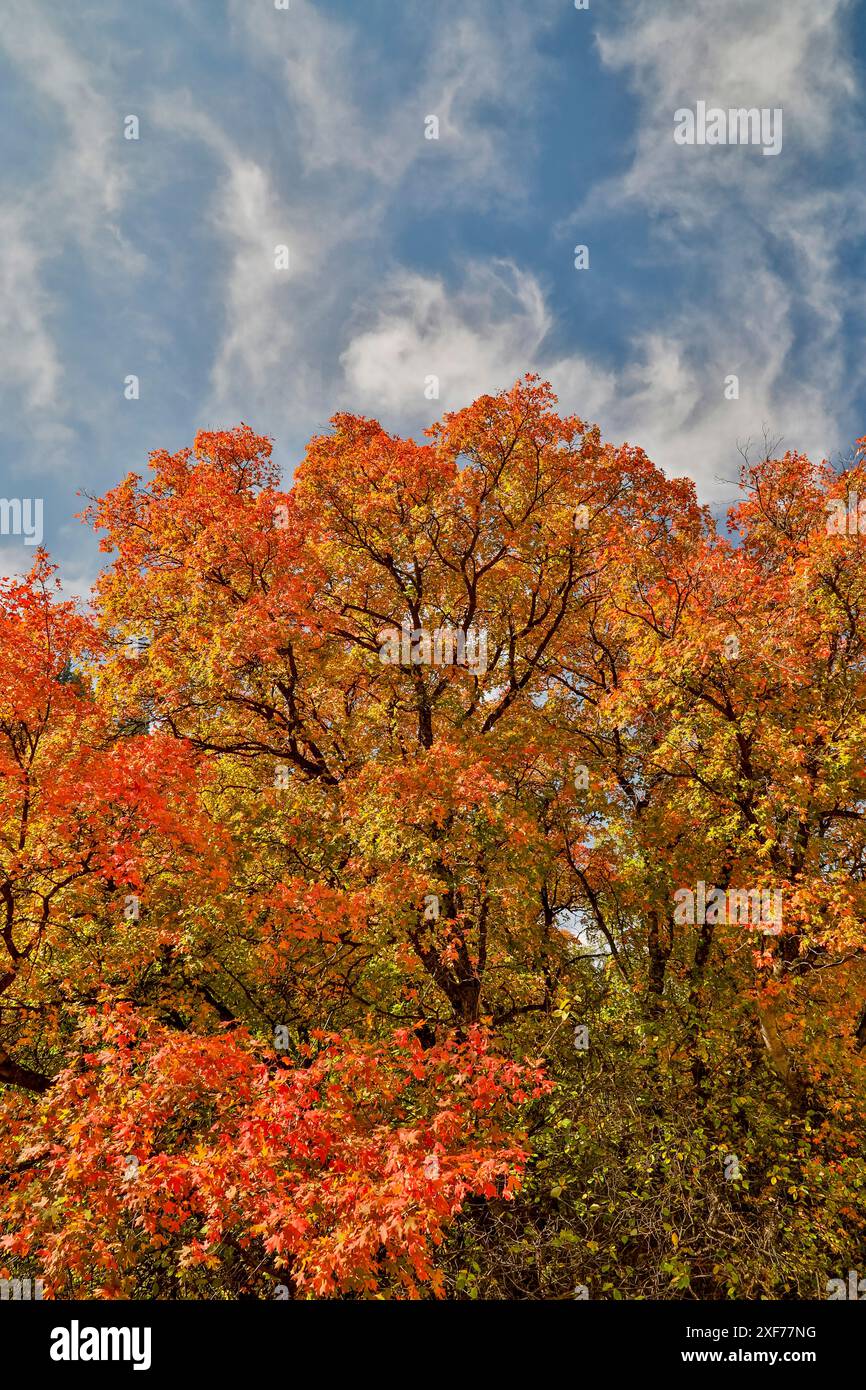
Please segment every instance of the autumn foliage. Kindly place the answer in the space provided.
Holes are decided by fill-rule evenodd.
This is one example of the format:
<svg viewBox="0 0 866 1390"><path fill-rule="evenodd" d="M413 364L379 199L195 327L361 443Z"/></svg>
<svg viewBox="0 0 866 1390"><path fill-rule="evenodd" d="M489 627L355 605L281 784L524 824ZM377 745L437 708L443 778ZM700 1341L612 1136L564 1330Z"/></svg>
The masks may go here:
<svg viewBox="0 0 866 1390"><path fill-rule="evenodd" d="M861 453L843 474L793 453L748 465L724 536L687 481L667 479L637 447L609 445L580 418L559 416L550 388L530 377L435 424L421 445L356 416L336 415L285 489L266 440L247 427L197 435L193 449L152 455L149 479L131 475L86 510L108 556L87 615L59 597L47 557L0 592L0 1229L8 1269L43 1276L53 1297L573 1297L577 1285L596 1297L823 1297L827 1280L864 1261L866 970L866 695L864 538L827 527L828 505L866 487ZM697 886L782 892L783 924L678 915L676 893ZM416 635L483 633L485 661L434 660ZM383 633L410 633L409 659L384 659Z"/></svg>

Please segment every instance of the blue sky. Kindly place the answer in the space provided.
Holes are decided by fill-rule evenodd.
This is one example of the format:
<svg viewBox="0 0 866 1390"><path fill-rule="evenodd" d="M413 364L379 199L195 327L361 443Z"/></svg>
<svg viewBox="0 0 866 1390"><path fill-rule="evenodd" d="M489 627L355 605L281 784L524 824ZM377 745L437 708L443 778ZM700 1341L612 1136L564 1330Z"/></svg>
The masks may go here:
<svg viewBox="0 0 866 1390"><path fill-rule="evenodd" d="M95 540L74 518L80 489L95 494L146 462L149 450L189 445L196 430L247 422L272 437L286 477L335 410L358 410L407 433L532 369L553 380L564 408L599 422L606 437L638 443L671 475L689 474L716 511L733 498L742 442L769 433L814 456L834 456L866 431L863 365L866 125L860 92L866 15L847 0L593 0L581 11L569 0L294 0L286 12L268 0L4 1L0 38L0 294L1 496L44 498L45 538L70 592L85 594L99 563ZM777 158L751 146L681 147L673 139L675 109L708 105L782 108L784 139ZM0 536L0 570L16 571L33 558L19 536ZM289 271L274 269L274 246L289 246ZM574 269L575 245L589 246L589 270ZM124 399L124 379L139 377L140 399ZM724 398L727 375L739 376L739 400ZM124 139L126 116L139 118L139 140ZM428 115L439 118L439 140L424 138ZM439 377L439 401L424 397L428 376Z"/></svg>

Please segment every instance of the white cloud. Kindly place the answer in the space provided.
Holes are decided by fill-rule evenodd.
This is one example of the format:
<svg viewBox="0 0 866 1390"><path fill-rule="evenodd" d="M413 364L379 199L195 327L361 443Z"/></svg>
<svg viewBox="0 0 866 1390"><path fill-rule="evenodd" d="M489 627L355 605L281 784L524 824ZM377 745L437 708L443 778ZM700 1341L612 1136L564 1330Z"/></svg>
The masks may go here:
<svg viewBox="0 0 866 1390"><path fill-rule="evenodd" d="M329 413L334 406L381 412L393 426L418 428L440 409L454 408L535 368L552 379L568 409L598 420L611 435L641 444L670 472L695 476L707 501L728 498L739 460L735 445L767 424L792 445L822 453L834 447L844 376L838 338L844 303L838 264L844 238L857 222L860 192L838 196L786 179L793 149L817 150L832 135L849 138L842 114L853 88L843 44L844 0L817 7L804 0L761 6L700 0L686 10L673 0L630 6L621 25L598 24L601 61L628 79L640 101L635 156L626 173L589 191L583 210L635 208L653 216L663 250L703 265L703 291L689 302L672 305L651 330L635 328L628 357L615 371L579 353L553 353L546 344L556 317L535 277L509 260L469 265L460 284L391 265L367 253L381 237L388 206L426 153L421 129L425 114L439 115L442 178L431 182L430 198L483 200L512 173L514 147L480 112L505 89L528 110L540 70L536 47L548 13L532 28L518 9L497 26L490 11L470 18L463 8L442 10L413 92L372 104L364 85L376 60L362 28L347 26L299 0L291 18L230 0L237 31L256 61L282 81L304 170L325 178L303 188L291 202L304 226L315 225L323 240L307 266L310 284L295 282L290 298L272 295L262 281L254 240L243 233L244 199L224 196L219 220L233 253L225 286L227 325L214 373L215 398L268 398L279 362L293 357L283 405ZM762 159L757 151L684 150L673 143L673 111L700 98L726 105L783 106L786 145L781 160ZM735 194L746 207L736 244L721 249L713 232L720 208ZM806 380L794 378L791 362L805 312L810 315L816 345ZM725 401L722 385L731 372L740 376L740 401ZM788 248L794 267L774 265L771 239ZM439 403L424 398L425 380L440 378ZM335 309L349 328L341 346L333 322ZM260 189L262 207L251 223L266 225L268 196Z"/></svg>
<svg viewBox="0 0 866 1390"><path fill-rule="evenodd" d="M254 162L234 153L230 154L225 181L212 215L216 229L227 248L229 264L224 303L226 327L213 368L211 382L214 402L220 411L245 415L260 401L261 389L276 384L277 374L286 374L294 364L297 346L289 295L292 276L297 280L305 271L299 237L275 195L265 171ZM276 247L288 247L289 269L275 269Z"/></svg>
<svg viewBox="0 0 866 1390"><path fill-rule="evenodd" d="M858 386L845 366L843 321L850 304L850 279L840 268L846 242L861 226L866 203L858 181L826 188L814 174L822 152L844 155L864 136L853 115L854 78L845 48L849 0L779 0L756 6L749 0L696 0L686 8L676 0L658 0L650 7L631 2L597 30L602 63L627 79L639 100L634 155L626 170L590 189L579 212L648 213L657 256L686 266L699 290L660 316L656 331L635 342L635 354L620 373L616 398L606 407L611 429L626 434L669 469L696 477L705 499L718 501L730 491L715 479L736 475L735 439L759 436L764 423L789 446L822 456L842 444L838 432ZM681 147L673 141L674 111L702 99L710 105L783 108L784 142L780 157L765 159L758 150ZM740 376L740 401L725 401L721 384L730 372Z"/></svg>
<svg viewBox="0 0 866 1390"><path fill-rule="evenodd" d="M19 402L29 412L36 414L55 404L62 366L50 327L51 303L40 281L40 254L24 213L19 210L0 210L0 358L0 368L5 388L15 390Z"/></svg>
<svg viewBox="0 0 866 1390"><path fill-rule="evenodd" d="M398 203L428 208L435 202L467 201L473 206L513 188L514 137L489 121L490 102L505 102L523 125L529 109L538 29L516 12L506 26L497 12L470 19L456 3L419 16L430 29L415 81L407 86L386 82L388 50L376 48L370 28L326 16L320 7L298 0L289 12L229 0L234 39L275 97L273 120L283 137L253 148L189 93L161 93L148 112L151 123L202 145L219 160L220 172L206 214L219 248L215 260L223 327L214 352L208 395L200 410L209 419L251 418L278 436L312 420L319 426L340 405L340 355L346 344L346 330L369 301L370 287L392 282L388 220ZM521 319L509 333L517 341L530 308L517 292L510 301ZM274 246L289 245L291 272L274 272ZM424 119L431 113L440 118L439 142L424 139ZM472 374L480 389L488 389L481 370Z"/></svg>
<svg viewBox="0 0 866 1390"><path fill-rule="evenodd" d="M105 94L95 66L81 56L55 25L26 0L6 0L0 32L0 48L35 101L36 110L50 126L59 126L46 173L13 195L15 209L3 213L0 222L0 362L4 384L14 390L17 415L28 417L28 432L41 442L62 443L73 436L66 420L84 403L64 400L64 360L56 329L57 306L45 286L44 267L73 244L82 250L94 270L104 276L112 266L124 275L141 267L141 259L123 241L115 221L129 180L117 153L120 130L117 110Z"/></svg>
<svg viewBox="0 0 866 1390"><path fill-rule="evenodd" d="M118 211L127 177L122 161L117 157L119 130L118 112L104 94L94 68L64 38L59 29L45 18L29 0L5 0L0 35L0 46L49 109L58 111L66 126L68 138L52 167L51 180L58 206L63 205L66 220L73 219L81 229L91 227L96 209L103 215Z"/></svg>
<svg viewBox="0 0 866 1390"><path fill-rule="evenodd" d="M337 21L308 0L293 0L291 11L279 12L241 0L229 0L229 13L254 62L279 74L304 170L364 176L363 196L369 200L371 189L397 185L417 164L424 169L435 154L439 176L425 187L426 200L470 198L476 206L484 197L507 189L513 201L522 197L512 178L517 125L524 125L532 107L535 81L542 67L537 44L556 14L549 4L547 15L538 6L530 17L519 8L511 8L504 23L501 5L479 5L473 15L457 0L439 0L435 9L418 7L395 18L395 25L425 26L423 57L409 91L391 93L390 47L376 45L370 25ZM431 113L439 119L439 140L435 144L424 139L424 120ZM508 129L489 119L491 104L505 109L511 116ZM344 189L348 197L356 187L354 182Z"/></svg>
<svg viewBox="0 0 866 1390"><path fill-rule="evenodd" d="M195 366L210 368L204 399L193 403L196 422L217 426L242 419L298 444L337 407L382 412L386 424L414 429L533 368L552 379L565 408L598 421L609 436L640 444L671 473L690 472L708 499L719 500L737 467L736 441L768 425L788 443L819 453L836 446L835 425L860 382L845 367L854 294L840 266L848 237L860 233L866 201L857 184L813 177L822 153L844 154L860 131L845 37L847 0L727 0L657 0L599 9L595 22L601 60L638 100L633 156L624 172L588 190L581 215L636 215L652 232L644 255L676 256L688 271L689 296L663 307L650 327L642 300L618 295L616 313L634 317L624 361L597 360L592 344L569 352L551 293L509 250L508 226L526 210L529 141L537 137L535 102L545 100L543 39L562 14L562 1L398 6L391 34L361 14L339 19L311 0L293 0L289 13L247 0L227 0L236 70L226 101L194 72L192 96L153 82L141 92L143 128L156 139L128 148L120 135L125 106L118 74L134 69L129 51L108 49L116 0L91 0L82 26L65 11L6 0L0 44L56 134L46 167L0 221L0 367L39 440L63 439L63 420L87 417L86 389L74 401L59 340L72 295L53 303L46 277L59 244L81 253L88 288L144 264L123 242L118 224L130 193L147 193L157 214L165 151L177 140L194 182L213 165L215 175L203 199L197 183L181 241L170 218L155 240L185 296L187 256L202 256L208 326L192 342ZM711 103L784 107L786 143L778 160L749 151L681 149L673 143L673 111L700 98ZM449 249L424 242L416 271L397 261L396 238L431 209L497 211L504 258L454 269ZM139 341L162 333L167 354L184 325L121 296L133 311ZM188 28L166 28L171 52L159 74L176 72L202 11L187 6ZM107 439L112 431L103 384L92 415ZM718 227L735 206L743 212L727 245L720 243ZM724 377L740 376L740 402L723 400ZM274 270L274 247L289 245L291 271ZM440 140L424 141L424 118L439 116ZM440 377L439 401L424 398L425 378ZM249 87L249 106L229 104Z"/></svg>
<svg viewBox="0 0 866 1390"><path fill-rule="evenodd" d="M342 357L350 407L366 413L381 412L387 426L418 429L443 410L461 407L482 393L507 386L530 368L551 381L565 410L600 424L606 437L640 445L671 476L689 475L697 481L703 500L720 504L732 500L739 465L738 442L760 437L764 424L785 434L786 443L821 457L833 441L834 422L826 407L827 381L819 372L814 383L785 382L785 360L793 338L787 296L775 277L765 273L751 285L751 297L734 325L708 335L700 310L685 310L658 329L635 336L630 357L620 368L606 370L579 353L555 355L545 343L554 318L536 277L506 261L494 265L470 264L462 284L450 290L440 278L400 272L381 288L370 311L370 324L356 331ZM732 373L741 376L740 400L725 399L725 378ZM424 398L425 378L440 377L440 399L434 403Z"/></svg>
<svg viewBox="0 0 866 1390"><path fill-rule="evenodd" d="M212 243L222 314L222 332L212 358L208 395L200 408L202 418L229 424L244 419L274 430L286 424L294 411L316 409L323 388L310 359L339 271L339 245L354 231L350 219L328 218L310 201L282 197L270 168L249 154L185 93L162 96L150 113L156 127L194 142L217 162L218 175L203 217L214 238ZM288 248L289 269L276 268L276 251Z"/></svg>
<svg viewBox="0 0 866 1390"><path fill-rule="evenodd" d="M713 106L782 108L784 121L783 159L790 161L792 148L813 153L831 139L842 141L850 137L847 108L857 89L845 49L845 22L850 0L773 0L756 6L751 0L693 0L686 8L677 0L656 0L650 9L631 0L617 15L617 25L597 31L602 63L626 78L640 102L635 157L625 175L611 180L603 191L614 206L635 200L655 211L675 214L687 222L712 221L712 194L731 186L754 197L758 208L769 209L776 194L779 160L762 158L758 151L684 148L673 143L674 111L702 100Z"/></svg>
<svg viewBox="0 0 866 1390"><path fill-rule="evenodd" d="M370 324L355 334L341 357L351 400L358 411L382 410L403 421L414 422L440 409L458 408L479 395L511 384L535 356L550 327L551 318L535 278L506 262L470 265L462 286L451 292L441 279L400 271L376 291ZM439 407L424 400L425 379L432 374L440 379Z"/></svg>

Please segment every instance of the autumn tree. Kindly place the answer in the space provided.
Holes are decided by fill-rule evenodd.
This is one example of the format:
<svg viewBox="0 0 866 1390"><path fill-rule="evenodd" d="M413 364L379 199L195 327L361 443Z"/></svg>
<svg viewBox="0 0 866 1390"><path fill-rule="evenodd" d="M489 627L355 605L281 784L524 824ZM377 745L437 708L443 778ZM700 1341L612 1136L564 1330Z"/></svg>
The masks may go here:
<svg viewBox="0 0 866 1390"><path fill-rule="evenodd" d="M667 479L637 447L604 443L597 428L558 413L550 388L531 376L439 421L420 444L343 413L312 443L287 490L265 440L247 427L198 435L191 450L154 453L148 480L133 474L86 510L108 555L87 620L47 596L45 566L9 592L7 839L35 830L5 870L19 923L6 940L19 1014L5 1013L7 1249L21 1261L42 1249L57 1287L167 1296L204 1287L269 1296L279 1280L295 1296L359 1292L572 1296L576 1283L604 1296L814 1296L836 1265L863 1250L863 1192L856 1156L864 1136L862 537L827 521L863 483L861 454L845 477L794 454L743 469L742 498L723 537L689 481ZM88 1227L68 1216L89 1184L101 1260L90 1286L77 1263ZM117 909L130 895L142 909L132 924Z"/></svg>

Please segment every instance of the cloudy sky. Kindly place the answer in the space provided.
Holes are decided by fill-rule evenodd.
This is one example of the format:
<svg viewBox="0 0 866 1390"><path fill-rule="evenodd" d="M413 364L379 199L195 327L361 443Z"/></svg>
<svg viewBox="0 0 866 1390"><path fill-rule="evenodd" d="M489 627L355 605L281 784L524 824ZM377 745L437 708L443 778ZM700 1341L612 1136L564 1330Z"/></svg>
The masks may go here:
<svg viewBox="0 0 866 1390"><path fill-rule="evenodd" d="M554 382L564 408L599 422L607 437L639 443L670 475L689 474L717 510L734 496L739 444L768 430L786 446L833 458L866 431L864 277L866 120L861 92L866 12L852 0L598 0L579 11L572 0L290 0L286 11L270 0L73 0L3 0L0 24L0 390L2 397L0 496L44 498L45 539L71 592L85 593L99 561L94 540L75 518L81 491L100 492L132 468L143 472L149 450L189 445L196 430L245 422L272 436L287 479L309 439L338 408L377 416L387 428L415 433L439 414L535 369ZM753 146L680 146L673 140L675 110L698 103L783 110L783 148L776 158ZM0 536L0 570L28 565L33 552L13 535ZM575 246L589 247L589 269L575 269ZM739 376L739 400L725 399L725 379ZM288 246L289 269L275 266L275 247ZM125 379L135 375L140 398L126 399ZM431 375L439 378L439 401L424 395Z"/></svg>

